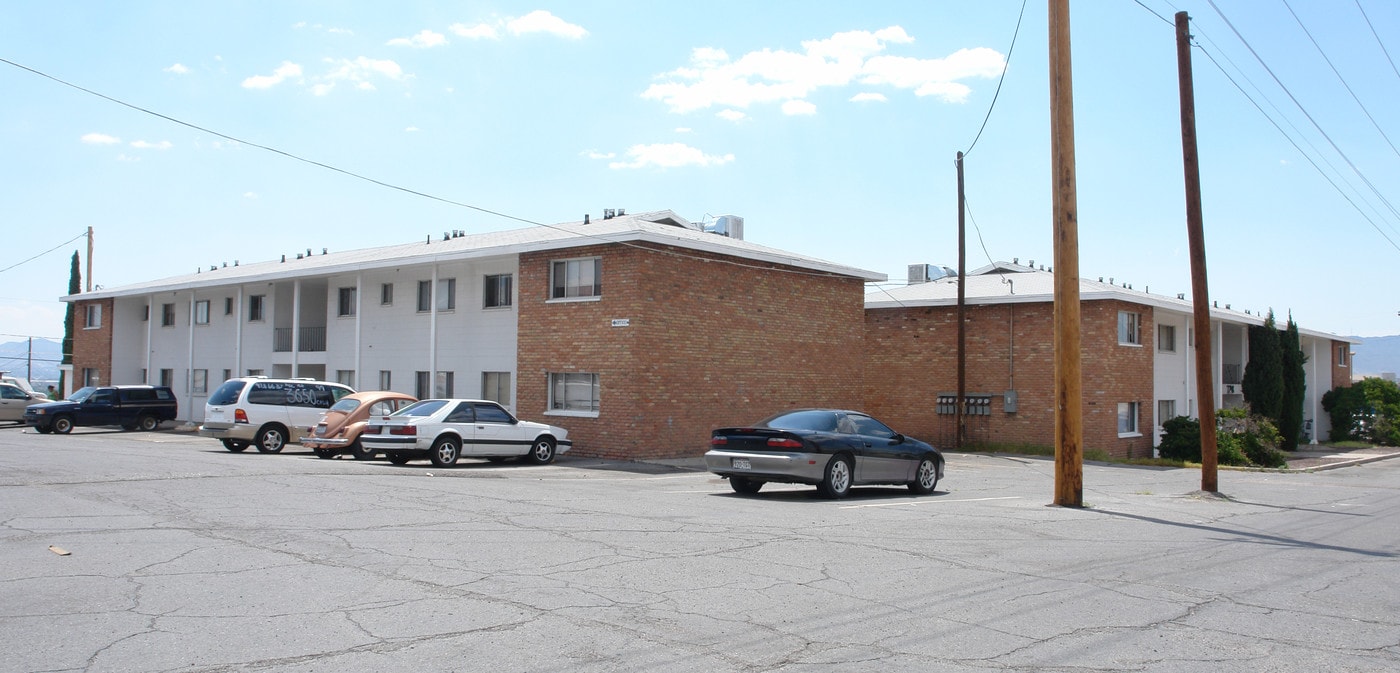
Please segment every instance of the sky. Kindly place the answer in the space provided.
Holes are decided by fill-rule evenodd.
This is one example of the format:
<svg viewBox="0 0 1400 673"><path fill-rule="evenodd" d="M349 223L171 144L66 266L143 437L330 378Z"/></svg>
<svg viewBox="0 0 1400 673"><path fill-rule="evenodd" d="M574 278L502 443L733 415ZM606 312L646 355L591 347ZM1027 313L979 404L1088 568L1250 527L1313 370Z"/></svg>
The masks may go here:
<svg viewBox="0 0 1400 673"><path fill-rule="evenodd" d="M911 264L957 265L956 154L965 151L969 271L997 260L1049 266L1053 258L1047 3L1021 0L873 2L630 1L393 3L128 1L59 3L4 0L0 17L0 340L61 336L72 253L87 257L84 233L93 229L92 283L110 289L226 263L270 260L305 249L349 250L410 242L447 231L486 232L600 217L604 208L673 211L696 223L726 214L744 216L746 240L884 274L901 285ZM1400 210L1400 3L1378 0L1080 0L1070 3L1080 273L1168 296L1191 292L1173 13L1189 12L1209 292L1220 305L1293 317L1304 328L1348 336L1400 335Z"/></svg>

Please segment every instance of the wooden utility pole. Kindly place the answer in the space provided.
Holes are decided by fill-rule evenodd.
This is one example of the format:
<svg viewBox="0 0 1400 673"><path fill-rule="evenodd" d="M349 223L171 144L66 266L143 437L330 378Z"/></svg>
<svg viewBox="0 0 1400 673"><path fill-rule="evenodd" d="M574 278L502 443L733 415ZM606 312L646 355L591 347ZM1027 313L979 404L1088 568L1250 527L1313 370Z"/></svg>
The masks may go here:
<svg viewBox="0 0 1400 673"><path fill-rule="evenodd" d="M1052 185L1054 220L1054 353L1055 453L1056 469L1054 505L1083 507L1082 440L1083 436L1079 273L1077 219L1077 203L1069 15L1068 0L1049 0L1049 52L1051 115Z"/></svg>
<svg viewBox="0 0 1400 673"><path fill-rule="evenodd" d="M1188 15L1183 11L1175 14L1179 74L1180 106L1190 262L1192 278L1193 328L1196 372L1197 416L1199 420L1202 460L1201 491L1217 492L1217 439L1212 358L1213 353L1205 251L1196 129Z"/></svg>
<svg viewBox="0 0 1400 673"><path fill-rule="evenodd" d="M92 258L94 246L94 242L93 227L89 226L87 229L87 249L86 272L86 291L91 292L93 288L92 273Z"/></svg>
<svg viewBox="0 0 1400 673"><path fill-rule="evenodd" d="M966 354L965 341L965 285L967 276L965 270L965 204L963 154L960 150L957 155L958 223L958 267L957 324L957 383L955 415L955 442L956 450L963 451L965 440Z"/></svg>

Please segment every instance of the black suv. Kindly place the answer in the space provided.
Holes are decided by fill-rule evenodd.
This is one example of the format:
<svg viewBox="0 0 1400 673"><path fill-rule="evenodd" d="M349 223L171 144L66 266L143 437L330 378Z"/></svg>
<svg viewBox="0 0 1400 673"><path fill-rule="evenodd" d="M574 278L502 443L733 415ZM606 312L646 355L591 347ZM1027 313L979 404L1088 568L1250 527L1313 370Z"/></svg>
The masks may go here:
<svg viewBox="0 0 1400 673"><path fill-rule="evenodd" d="M66 400L29 406L24 415L24 422L44 434L52 432L67 434L74 426L120 426L127 430L139 429L149 431L157 429L162 421L175 421L179 404L169 386L124 385L122 386L86 387L77 390Z"/></svg>

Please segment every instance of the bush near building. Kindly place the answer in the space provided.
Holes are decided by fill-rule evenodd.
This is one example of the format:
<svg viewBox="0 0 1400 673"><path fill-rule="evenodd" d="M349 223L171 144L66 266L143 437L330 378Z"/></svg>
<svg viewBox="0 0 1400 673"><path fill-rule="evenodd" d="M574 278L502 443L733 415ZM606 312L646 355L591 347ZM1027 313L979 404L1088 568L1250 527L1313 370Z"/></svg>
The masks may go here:
<svg viewBox="0 0 1400 673"><path fill-rule="evenodd" d="M1287 456L1278 449L1279 433L1272 421L1261 416L1249 413L1247 408L1219 410L1218 414L1217 447L1217 462L1221 465L1278 468L1287 466ZM1164 434L1158 448L1161 458L1198 463L1202 461L1202 452L1199 421L1193 418L1179 416L1164 422Z"/></svg>
<svg viewBox="0 0 1400 673"><path fill-rule="evenodd" d="M1364 379L1355 385L1335 388L1323 395L1321 402L1331 421L1329 441L1359 440L1381 445L1400 446L1400 386L1395 382L1373 377Z"/></svg>

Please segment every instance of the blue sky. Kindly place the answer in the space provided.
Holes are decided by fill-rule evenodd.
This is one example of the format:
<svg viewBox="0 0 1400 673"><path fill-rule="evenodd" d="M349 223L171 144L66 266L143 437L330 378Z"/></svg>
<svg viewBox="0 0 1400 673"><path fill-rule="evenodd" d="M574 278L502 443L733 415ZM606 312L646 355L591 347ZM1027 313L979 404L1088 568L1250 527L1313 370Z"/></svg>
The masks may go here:
<svg viewBox="0 0 1400 673"><path fill-rule="evenodd" d="M205 3L131 2L7 3L0 25L0 186L0 336L60 336L70 257L87 226L95 229L94 282L108 288L190 272L214 264L267 260L308 248L342 250L408 242L450 230L489 231L599 216L604 208L671 209L693 221L739 214L752 241L903 278L910 263L956 264L955 152L968 150L969 269L993 260L1052 261L1046 3L1030 2L1012 51L1021 2L703 2ZM1188 10L1200 48L1193 51L1211 298L1235 308L1291 314L1306 328L1364 337L1400 333L1396 280L1400 246L1400 76L1384 50L1400 58L1400 3L1378 0L1140 0L1071 2L1081 272L1168 296L1191 291L1185 222L1173 12ZM510 218L382 187L259 148L255 144ZM244 142L235 142L71 88L13 64Z"/></svg>

